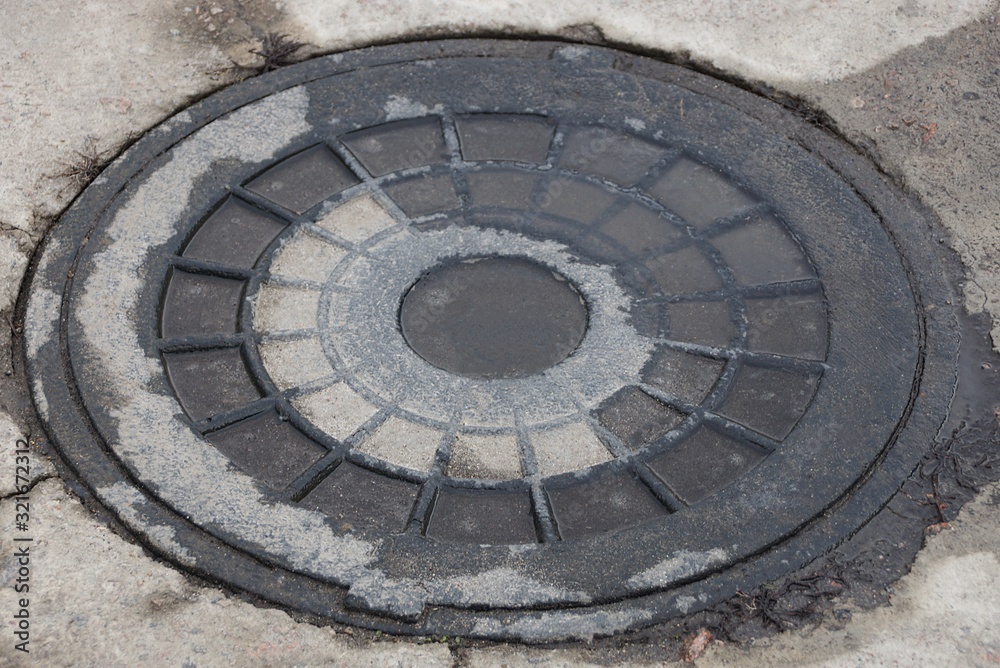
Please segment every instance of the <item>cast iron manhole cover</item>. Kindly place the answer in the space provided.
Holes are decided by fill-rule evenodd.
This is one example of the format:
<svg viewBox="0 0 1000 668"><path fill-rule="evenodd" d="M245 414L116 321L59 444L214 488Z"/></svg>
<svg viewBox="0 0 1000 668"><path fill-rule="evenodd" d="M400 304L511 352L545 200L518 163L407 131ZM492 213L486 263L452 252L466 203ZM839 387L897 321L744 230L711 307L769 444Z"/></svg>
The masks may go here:
<svg viewBox="0 0 1000 668"><path fill-rule="evenodd" d="M308 613L399 632L540 640L616 632L699 609L805 563L861 525L903 480L946 414L954 377L955 341L942 280L907 268L932 264L926 222L848 147L767 101L690 71L615 50L555 43L459 41L385 47L330 56L232 87L182 112L143 138L93 183L50 233L29 289L26 348L36 403L55 444L89 489L152 549L188 569Z"/></svg>

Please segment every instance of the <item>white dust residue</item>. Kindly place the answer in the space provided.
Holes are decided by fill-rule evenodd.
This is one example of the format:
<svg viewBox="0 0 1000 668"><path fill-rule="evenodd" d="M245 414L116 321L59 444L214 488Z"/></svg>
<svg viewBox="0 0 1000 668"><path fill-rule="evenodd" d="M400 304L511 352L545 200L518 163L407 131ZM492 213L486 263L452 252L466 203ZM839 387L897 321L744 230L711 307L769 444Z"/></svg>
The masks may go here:
<svg viewBox="0 0 1000 668"><path fill-rule="evenodd" d="M432 107L428 107L421 103L399 95L391 95L384 106L386 117L388 121L410 118L420 117L441 112L444 108L439 104Z"/></svg>
<svg viewBox="0 0 1000 668"><path fill-rule="evenodd" d="M653 588L659 588L675 582L680 579L697 575L709 568L723 563L729 556L727 550L716 548L705 552L695 552L683 550L664 560L658 564L630 578L627 583L630 590L643 590Z"/></svg>
<svg viewBox="0 0 1000 668"><path fill-rule="evenodd" d="M109 487L98 488L97 494L103 501L114 508L124 523L140 531L157 547L166 552L187 566L194 566L197 562L194 556L176 540L176 531L174 527L160 524L153 524L149 522L142 507L149 503L148 499L137 489L124 482L120 481Z"/></svg>
<svg viewBox="0 0 1000 668"><path fill-rule="evenodd" d="M36 269L25 315L26 326L24 333L28 363L33 365L42 347L57 340L59 319L61 306L61 294L58 289L48 278L52 261L60 255L60 241L53 237L48 243ZM33 372L34 378L32 382L33 394L37 408L42 418L47 421L49 417L49 405L40 376Z"/></svg>
<svg viewBox="0 0 1000 668"><path fill-rule="evenodd" d="M653 613L645 610L625 610L607 611L600 610L575 613L566 611L543 612L533 616L522 618L512 623L506 623L496 619L487 619L477 622L473 630L473 636L495 636L499 634L529 642L542 641L552 641L557 639L590 641L597 635L608 635L650 621Z"/></svg>
<svg viewBox="0 0 1000 668"><path fill-rule="evenodd" d="M175 234L192 190L217 162L237 160L246 163L263 163L311 127L306 120L309 99L306 89L298 87L269 97L234 112L209 125L174 148L169 161L152 173L130 198L107 228L108 247L94 258L94 269L83 287L77 312L91 356L102 363L87 381L102 384L115 397L107 408L118 428L109 445L136 470L143 482L156 488L161 498L199 525L215 525L275 556L284 557L297 569L343 581L370 562L373 546L363 541L336 535L325 523L323 515L286 504L268 504L251 478L231 470L227 458L173 416L181 411L175 398L151 391L163 371L159 358L146 356L138 345L137 303L143 283L143 267L149 250L159 247Z"/></svg>
<svg viewBox="0 0 1000 668"><path fill-rule="evenodd" d="M473 575L457 576L429 583L425 585L433 596L465 606L518 607L530 605L543 605L548 603L579 604L589 604L592 598L584 591L573 591L547 584L517 571L510 567L500 567Z"/></svg>

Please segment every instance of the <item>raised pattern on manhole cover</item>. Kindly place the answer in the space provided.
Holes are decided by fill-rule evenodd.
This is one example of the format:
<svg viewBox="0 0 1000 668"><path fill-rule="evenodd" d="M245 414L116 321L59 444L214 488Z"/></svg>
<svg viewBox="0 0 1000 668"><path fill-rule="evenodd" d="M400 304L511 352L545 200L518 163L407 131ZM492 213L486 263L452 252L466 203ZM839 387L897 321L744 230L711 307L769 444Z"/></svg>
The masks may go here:
<svg viewBox="0 0 1000 668"><path fill-rule="evenodd" d="M28 306L28 359L38 407L60 451L99 499L158 550L188 568L302 610L389 630L538 640L614 632L696 609L813 557L861 524L887 497L946 414L955 355L943 304L929 321L921 309L943 289L934 277L915 279L896 247L920 258L921 246L895 221L918 217L868 165L840 174L829 165L850 150L755 97L677 68L616 51L561 44L462 41L390 47L323 58L223 92L166 122L118 160L58 223L40 259Z"/></svg>

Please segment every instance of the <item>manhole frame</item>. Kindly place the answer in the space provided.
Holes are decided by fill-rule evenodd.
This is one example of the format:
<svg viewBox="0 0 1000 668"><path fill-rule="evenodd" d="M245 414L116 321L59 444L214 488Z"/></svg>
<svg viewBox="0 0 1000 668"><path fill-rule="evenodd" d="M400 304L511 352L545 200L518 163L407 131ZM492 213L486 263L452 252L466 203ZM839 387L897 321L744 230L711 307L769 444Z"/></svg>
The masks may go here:
<svg viewBox="0 0 1000 668"><path fill-rule="evenodd" d="M685 610L690 613L791 570L788 564L799 565L829 549L881 508L929 447L950 402L958 345L953 293L943 275L916 275L912 266L952 266L941 251L920 241L922 236L940 234L919 206L897 191L885 176L841 139L744 90L712 88L712 80L675 66L635 56L646 76L661 77L697 93L707 94L762 122L821 159L849 183L880 219L899 249L919 304L923 339L920 392L910 397L909 417L882 461L860 485L845 491L840 502L793 537L761 555L686 586L608 604L578 609L543 611L487 611L474 614L496 620L498 631L484 636L539 641L604 634L655 622L676 614L678 600L691 599ZM116 516L149 547L184 569L312 615L399 633L469 635L468 612L445 608L429 609L419 624L399 622L354 610L341 615L347 591L290 572L274 579L272 567L220 542L159 503L144 503L145 517ZM89 236L88 221L98 219L100 209L163 147L173 145L221 115L284 88L331 75L328 64L333 57L342 69L393 63L432 55L442 49L497 53L500 48L546 50L566 45L562 43L462 40L384 46L311 61L224 90L188 108L188 124L165 122L127 151L79 197L60 221L60 229L73 228L73 241L80 246ZM97 487L127 480L134 488L142 485L129 476L76 411L80 403L70 381L59 395L46 385L47 411L61 456L91 495ZM148 531L161 525L176 527L176 543ZM198 548L198 564L194 564L175 549L177 544ZM505 624L515 618L535 618L541 623L508 630ZM29 361L29 374L35 383L38 373L53 373ZM49 244L50 234L37 250L35 264ZM25 286L31 286L39 267L34 266ZM72 277L76 260L64 269ZM59 325L67 320L64 303Z"/></svg>

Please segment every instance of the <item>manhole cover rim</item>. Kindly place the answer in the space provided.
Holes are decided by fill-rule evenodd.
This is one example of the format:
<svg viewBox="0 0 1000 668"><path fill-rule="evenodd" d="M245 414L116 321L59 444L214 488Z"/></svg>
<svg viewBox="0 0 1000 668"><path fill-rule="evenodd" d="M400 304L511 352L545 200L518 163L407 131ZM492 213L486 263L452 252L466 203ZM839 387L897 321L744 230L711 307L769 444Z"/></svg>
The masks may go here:
<svg viewBox="0 0 1000 668"><path fill-rule="evenodd" d="M87 234L94 207L102 208L109 193L125 184L135 169L135 163L142 161L143 156L156 156L183 137L199 128L201 123L185 126L172 119L155 131L141 140L100 177L63 218L59 225L44 246L55 244L51 239L53 235L61 237L63 244L70 240L66 231L75 228L76 241L82 241ZM344 67L344 63L357 58L369 58L369 64L398 62L400 50L411 58L415 53L438 54L441 47L433 43L425 45L407 45L403 47L384 47L359 55L355 53L347 54L343 61L336 57L308 63L296 70L288 70L274 75L268 83L272 86L278 81L282 82L281 88L304 79L320 77L321 65ZM70 397L59 398L45 377L57 363L55 357L37 362L29 357L29 368L34 384L47 386L36 397L48 402L50 407L39 406L44 417L47 413L57 436L62 429L66 434L80 431L78 425L66 424L61 427L55 425L70 416L69 407L74 404ZM135 517L136 508L146 502L130 497L128 501L109 499L105 493L101 501L113 507L117 514L134 530L146 535L154 545L184 565L197 568L184 554L184 549L155 538L162 531L162 527L144 524ZM225 91L217 96L207 99L183 113L189 118L200 118L205 122L243 105L248 97ZM928 339L932 346L936 344L941 355L933 358L937 366L946 367L951 346L946 337L940 337L942 327L947 330L948 312L941 299L934 299L940 304L934 319L924 323L928 328ZM74 259L65 259L58 268L50 264L52 254L43 250L44 254L32 282L37 281L39 276L64 276L73 271ZM830 153L850 154L850 150L831 138L803 124L800 128L801 135L813 134L812 140L826 145L819 148ZM773 112L767 103L741 92L734 92L730 95L741 105L760 110L762 117ZM885 188L880 176L865 165L856 167L860 173L856 178L866 182L864 188L880 190ZM90 485L100 480L122 482L119 472L110 460L101 467L101 475L95 478L84 477ZM933 277L921 277L919 286L924 295L939 295L948 291ZM487 51L494 42L460 41L443 43L445 47L454 45L473 51ZM924 397L914 400L940 404L946 400L946 392L925 386ZM873 197L891 198L886 208L911 208L904 200L891 201L897 196L890 191L873 193ZM920 420L911 420L903 431L929 433L932 424L919 425ZM92 457L76 458L65 453L78 470L94 465ZM46 344L46 337L43 333L28 337L28 350ZM656 63L655 67L664 67L671 77L689 78L698 76ZM491 636L506 635L506 631L495 628L484 633ZM934 411L916 411L917 416L928 416L933 421ZM898 443L893 451L893 455L905 452ZM53 410L52 403L63 403L63 409ZM63 446L64 439L57 439L62 450L72 449ZM621 624L628 626L637 622L633 618ZM275 89L268 88L258 97L262 97ZM44 298L32 296L32 301L36 303ZM538 49L541 45L534 43L529 48ZM353 612L348 614L349 619L356 618ZM946 386L947 381L939 381L939 385ZM604 50L585 47L599 52ZM109 490L113 485L102 487ZM559 48L559 44L548 48ZM620 56L619 52L609 52Z"/></svg>

